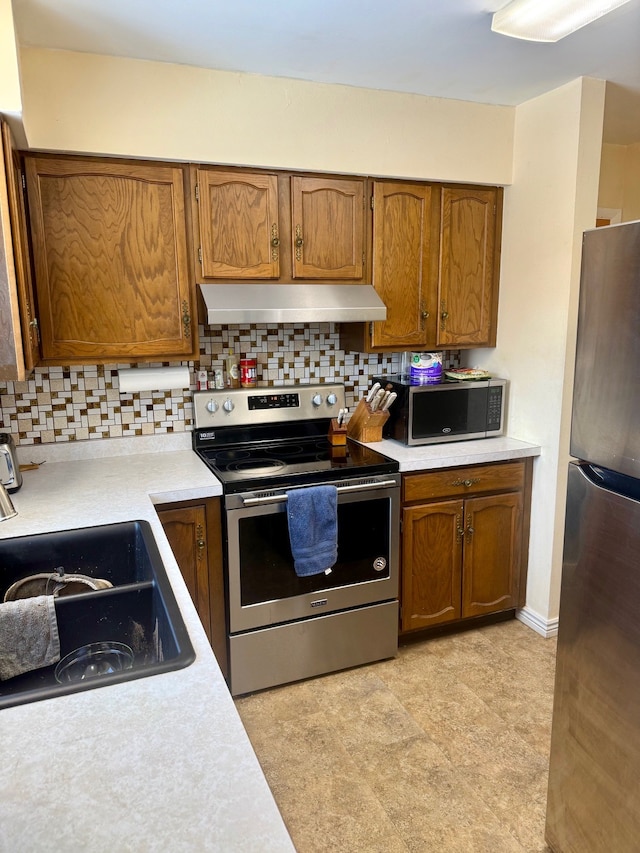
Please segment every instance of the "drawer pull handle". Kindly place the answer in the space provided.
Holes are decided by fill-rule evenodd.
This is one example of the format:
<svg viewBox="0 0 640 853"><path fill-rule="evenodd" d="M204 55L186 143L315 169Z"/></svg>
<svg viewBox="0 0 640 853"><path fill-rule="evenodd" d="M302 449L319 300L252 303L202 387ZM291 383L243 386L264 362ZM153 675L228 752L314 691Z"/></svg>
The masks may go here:
<svg viewBox="0 0 640 853"><path fill-rule="evenodd" d="M295 247L295 256L297 261L302 261L304 240L302 234L302 229L301 225L297 224L295 230L295 239L294 243Z"/></svg>
<svg viewBox="0 0 640 853"><path fill-rule="evenodd" d="M204 530L202 525L198 524L196 528L196 535L197 559L199 562L202 561L206 544L204 537Z"/></svg>
<svg viewBox="0 0 640 853"><path fill-rule="evenodd" d="M458 479L453 481L450 485L455 486L464 486L468 488L480 482L482 478L469 478L462 480L464 479Z"/></svg>
<svg viewBox="0 0 640 853"><path fill-rule="evenodd" d="M272 261L277 261L279 256L279 249L280 241L278 233L278 228L276 223L272 223L271 235Z"/></svg>

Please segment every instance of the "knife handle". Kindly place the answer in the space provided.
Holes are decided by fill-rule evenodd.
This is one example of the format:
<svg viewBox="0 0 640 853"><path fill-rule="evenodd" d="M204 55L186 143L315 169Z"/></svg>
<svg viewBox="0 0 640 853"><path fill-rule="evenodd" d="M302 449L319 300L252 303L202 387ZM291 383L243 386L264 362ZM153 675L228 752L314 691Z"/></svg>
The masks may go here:
<svg viewBox="0 0 640 853"><path fill-rule="evenodd" d="M381 403L385 393L383 389L377 390L377 392L370 405L372 413L376 412Z"/></svg>
<svg viewBox="0 0 640 853"><path fill-rule="evenodd" d="M372 403L381 386L379 382L376 382L372 387L369 392L367 396L365 401L368 403Z"/></svg>
<svg viewBox="0 0 640 853"><path fill-rule="evenodd" d="M382 411L387 411L393 403L397 397L397 392L391 392L388 396L384 402L382 407Z"/></svg>

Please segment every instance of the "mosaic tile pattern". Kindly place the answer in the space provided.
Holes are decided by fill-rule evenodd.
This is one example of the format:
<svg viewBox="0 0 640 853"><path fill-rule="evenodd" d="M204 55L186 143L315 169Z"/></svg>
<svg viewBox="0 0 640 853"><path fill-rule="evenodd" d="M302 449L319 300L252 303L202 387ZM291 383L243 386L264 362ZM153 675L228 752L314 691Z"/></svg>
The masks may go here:
<svg viewBox="0 0 640 853"><path fill-rule="evenodd" d="M158 362L147 366L169 366L188 365L193 380L189 390L119 394L117 370L133 366L128 363L85 366L79 365L36 368L32 376L25 382L0 383L0 430L10 432L20 445L191 431L193 424L192 392L195 388L195 371L205 368L210 375L218 368L224 370L224 352L232 347L238 356L256 358L258 384L263 386L283 384L344 381L348 406L352 407L367 388L373 374L398 372L403 354L367 354L343 351L340 347L339 326L329 323L253 326L200 326L200 357L198 362ZM460 366L460 352L443 353L444 367Z"/></svg>

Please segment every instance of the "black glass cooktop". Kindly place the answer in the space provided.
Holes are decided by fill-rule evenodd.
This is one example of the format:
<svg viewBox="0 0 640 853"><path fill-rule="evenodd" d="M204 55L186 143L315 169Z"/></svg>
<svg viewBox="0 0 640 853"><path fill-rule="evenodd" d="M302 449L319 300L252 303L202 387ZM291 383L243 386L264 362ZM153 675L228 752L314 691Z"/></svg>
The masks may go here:
<svg viewBox="0 0 640 853"><path fill-rule="evenodd" d="M284 487L326 482L358 476L398 472L398 463L371 449L348 439L346 445L333 446L326 437L326 433L294 436L281 440L255 438L250 441L236 441L232 435L221 438L218 434L212 441L206 429L194 432L194 448L196 452L223 483L226 492L250 491L259 488Z"/></svg>

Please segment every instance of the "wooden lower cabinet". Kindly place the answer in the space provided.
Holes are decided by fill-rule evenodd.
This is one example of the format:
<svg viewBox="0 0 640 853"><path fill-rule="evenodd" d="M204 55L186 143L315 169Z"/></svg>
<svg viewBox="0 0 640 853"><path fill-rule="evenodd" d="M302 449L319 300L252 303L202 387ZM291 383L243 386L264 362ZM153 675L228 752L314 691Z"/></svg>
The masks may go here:
<svg viewBox="0 0 640 853"><path fill-rule="evenodd" d="M224 675L228 675L228 661L226 631L226 614L223 571L220 501L217 497L201 501L192 501L160 505L155 507L208 638Z"/></svg>
<svg viewBox="0 0 640 853"><path fill-rule="evenodd" d="M403 482L401 602L401 633L524 606L526 586L532 459L514 462L498 463L419 474L404 475Z"/></svg>

